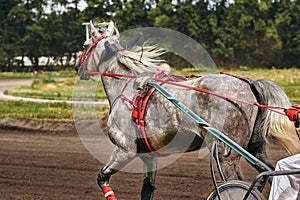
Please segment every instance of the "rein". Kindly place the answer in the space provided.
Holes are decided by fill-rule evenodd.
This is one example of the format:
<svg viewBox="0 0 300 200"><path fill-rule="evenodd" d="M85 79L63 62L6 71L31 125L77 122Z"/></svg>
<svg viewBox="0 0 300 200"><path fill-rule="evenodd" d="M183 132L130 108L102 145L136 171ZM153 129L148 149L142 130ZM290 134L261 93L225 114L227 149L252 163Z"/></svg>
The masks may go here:
<svg viewBox="0 0 300 200"><path fill-rule="evenodd" d="M286 115L282 112L281 112L277 110L282 110L282 111L286 110L286 108L275 106L269 106L260 104L257 102L250 102L240 99L222 94L218 93L208 90L202 88L185 85L177 82L173 82L171 81L154 78L153 79L154 81L171 85L196 91L204 93L213 95L224 99L241 103L258 107L259 108L269 110L276 113L283 115ZM90 71L85 70L84 72L89 75L101 75L111 77L117 77L131 78L136 78L139 76L133 75L129 75L113 73ZM192 75L188 76L183 76L181 77L187 78L200 77L197 75ZM221 72L220 72L220 74L225 74ZM227 74L225 75L230 75L228 74Z"/></svg>
<svg viewBox="0 0 300 200"><path fill-rule="evenodd" d="M225 99L231 101L237 102L248 105L255 106L262 109L268 110L275 113L287 116L289 117L286 112L286 108L275 106L271 106L263 105L257 102L251 102L229 96L209 90L197 87L181 84L178 80L172 80L165 78L161 78L156 75L160 74L164 74L164 71L159 71L152 77L152 81L155 81L156 83L173 85L174 86L191 90L204 93ZM146 108L148 100L151 95L156 88L157 87L152 87L147 91L145 98L142 98L139 94L134 101L133 101L124 96L122 92L119 96L133 105L132 116L138 128L142 140L149 151L151 153L155 156L160 157L169 156L156 152L149 142L145 131L144 116L144 112ZM85 67L82 71L87 75L99 75L118 78L121 77L128 79L130 79L129 82L133 79L139 77L136 75L130 75L114 73L110 73L98 71L90 71ZM107 38L103 33L93 44L88 50L87 52L83 51L80 57L80 65L83 65L86 60L89 56L92 56L95 66L98 66L100 62L97 64L94 57L94 53L92 54L97 45L102 39ZM183 78L198 78L201 76L195 75L188 76L177 76ZM223 74L241 79L241 77L221 72L218 74ZM128 81L123 89L123 90L127 87ZM143 65L145 65L139 60L138 62ZM132 58L134 62L138 60ZM167 76L170 77L170 75Z"/></svg>
<svg viewBox="0 0 300 200"><path fill-rule="evenodd" d="M283 115L287 115L282 112L278 111L279 110L285 111L287 109L286 108L275 106L269 106L260 104L257 102L250 102L240 99L225 95L208 90L201 88L190 86L167 80L160 79L153 77L152 79L157 82L163 83L175 86L192 90L204 93L209 94L232 101L238 102L249 105L258 107L259 108L269 110L276 113ZM94 71L89 71L85 68L84 67L83 72L88 75L100 75L110 77L122 77L131 79L136 78L139 76L133 75L128 75L115 73L111 73ZM93 44L88 50L87 52L83 51L80 57L80 65L82 65L90 55L92 51L96 48L97 44L103 39L107 37L105 34L101 34L101 35ZM196 75L191 75L189 76L181 76L184 78L197 78L201 76ZM239 77L229 74L221 72L218 73L223 74L239 78ZM139 61L142 65L141 61Z"/></svg>
<svg viewBox="0 0 300 200"><path fill-rule="evenodd" d="M270 111L275 112L282 115L286 115L285 114L276 110L285 110L286 108L275 106L268 106L260 104L257 102L249 102L244 100L229 96L218 93L208 90L202 88L185 85L176 82L164 81L165 80L152 79L158 82L162 82L167 84L188 89L193 90L204 93L213 95L218 97L237 102L249 105L255 106L259 108L270 110Z"/></svg>

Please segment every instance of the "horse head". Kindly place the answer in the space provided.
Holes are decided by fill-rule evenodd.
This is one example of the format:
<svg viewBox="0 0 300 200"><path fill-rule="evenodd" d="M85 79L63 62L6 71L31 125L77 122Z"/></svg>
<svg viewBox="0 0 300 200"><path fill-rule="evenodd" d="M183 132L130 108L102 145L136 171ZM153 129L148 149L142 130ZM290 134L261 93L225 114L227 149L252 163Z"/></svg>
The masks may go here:
<svg viewBox="0 0 300 200"><path fill-rule="evenodd" d="M91 20L88 26L89 30L89 35L88 39L84 42L83 46L83 50L80 56L75 65L75 69L80 79L87 80L89 79L91 74L87 72L96 71L100 71L100 64L109 59L113 54L112 50L111 52L110 44L116 42L119 38L119 33L115 25L112 21L108 22L105 22L97 24L98 28L95 27ZM101 69L102 72L105 69Z"/></svg>

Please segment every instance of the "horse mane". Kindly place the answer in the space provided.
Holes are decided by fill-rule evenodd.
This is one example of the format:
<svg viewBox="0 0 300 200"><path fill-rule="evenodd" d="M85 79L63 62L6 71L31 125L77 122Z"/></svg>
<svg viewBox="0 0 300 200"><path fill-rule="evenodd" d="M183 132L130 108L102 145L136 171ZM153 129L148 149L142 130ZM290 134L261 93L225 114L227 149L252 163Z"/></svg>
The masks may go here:
<svg viewBox="0 0 300 200"><path fill-rule="evenodd" d="M130 50L123 50L118 52L117 57L118 61L131 70L135 73L151 72L164 71L169 72L170 68L165 65L161 66L159 64L165 63L163 59L158 59L158 57L165 53L165 50L161 48L158 48L158 45L152 45L146 46L137 46ZM91 35L96 35L102 33L109 37L110 43L118 42L120 35L118 30L114 23L111 21L109 22L103 22L97 24L98 29L95 28L92 23L90 24L91 28Z"/></svg>
<svg viewBox="0 0 300 200"><path fill-rule="evenodd" d="M149 46L138 46L134 47L131 51L127 50L120 51L117 56L119 62L121 63L134 72L138 73L149 72L165 71L169 72L170 68L167 67L160 64L166 62L162 59L158 59L158 57L165 53L165 50L161 48L158 48L158 45L151 45Z"/></svg>

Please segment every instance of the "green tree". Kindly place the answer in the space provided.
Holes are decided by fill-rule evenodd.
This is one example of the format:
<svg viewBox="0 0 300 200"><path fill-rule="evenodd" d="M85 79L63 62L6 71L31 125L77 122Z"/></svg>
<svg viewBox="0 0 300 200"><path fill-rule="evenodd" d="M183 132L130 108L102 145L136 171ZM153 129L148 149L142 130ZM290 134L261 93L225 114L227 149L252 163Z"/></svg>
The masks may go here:
<svg viewBox="0 0 300 200"><path fill-rule="evenodd" d="M69 8L68 12L64 13L62 16L62 26L63 34L61 34L63 38L62 42L63 50L62 54L60 55L64 55L67 56L67 64L68 66L72 58L76 59L76 53L81 50L82 50L82 45L85 39L85 30L83 26L82 25L83 20L78 9L74 8Z"/></svg>
<svg viewBox="0 0 300 200"><path fill-rule="evenodd" d="M19 1L15 6L11 8L7 14L4 32L5 43L7 48L6 51L10 53L7 54L7 62L9 69L10 70L11 70L13 58L18 55L22 55L22 58L26 53L26 49L23 43L22 38L25 36L26 32L26 26L32 24L33 22L32 17L32 13L28 11L28 7L20 1ZM23 61L22 64L23 66Z"/></svg>
<svg viewBox="0 0 300 200"><path fill-rule="evenodd" d="M110 20L110 15L108 14L112 14L110 12L112 1L108 1L104 0L87 0L86 2L88 6L83 12L84 12L84 15L85 21L91 21L89 20L100 21L106 21ZM115 0L112 2L117 3L116 0Z"/></svg>
<svg viewBox="0 0 300 200"><path fill-rule="evenodd" d="M300 66L300 1L277 1L273 3L275 26L277 30L282 44L282 48L281 57L280 56L282 66Z"/></svg>
<svg viewBox="0 0 300 200"><path fill-rule="evenodd" d="M123 4L122 9L116 10L113 18L117 25L120 30L122 31L134 28L141 27L148 27L153 25L149 23L148 18L148 12L150 11L151 7L151 1L143 0L132 0L130 1L123 1Z"/></svg>
<svg viewBox="0 0 300 200"><path fill-rule="evenodd" d="M167 28L173 29L175 28L173 23L172 18L173 17L175 13L174 9L175 9L173 5L172 6L172 1L168 0L163 0L161 1L153 2L152 4L153 8L150 9L147 17L149 21L149 24L154 25L152 26Z"/></svg>
<svg viewBox="0 0 300 200"><path fill-rule="evenodd" d="M235 0L234 2L226 0L213 0L209 1L195 0L142 0L86 0L87 6L82 12L78 10L79 0L0 0L0 43L0 66L6 66L8 70L12 70L12 64L14 56L29 56L37 69L39 56L51 56L60 61L64 55L69 62L80 49L85 37L85 28L80 24L89 20L100 21L114 20L120 31L138 27L158 26L172 29L188 35L197 41L211 54L217 65L235 67L243 65L261 67L282 66L280 67L300 66L300 1L280 0L273 1L269 0ZM47 3L51 13L45 13L44 9Z"/></svg>
<svg viewBox="0 0 300 200"><path fill-rule="evenodd" d="M1 42L0 49L0 62L2 70L10 70L12 63L11 64L12 59L16 53L17 49L15 46L15 41L19 39L19 32L15 26L14 25L14 18L10 17L10 13L12 9L20 3L20 1L18 0L0 0L0 44Z"/></svg>
<svg viewBox="0 0 300 200"><path fill-rule="evenodd" d="M232 27L229 20L231 6L224 0L218 0L213 2L213 4L209 6L211 9L207 16L208 20L207 26L208 28L206 36L205 36L204 40L206 39L208 43L207 44L208 50L218 66L225 66L229 64L234 58L234 53L232 45L232 37L228 33L231 31Z"/></svg>

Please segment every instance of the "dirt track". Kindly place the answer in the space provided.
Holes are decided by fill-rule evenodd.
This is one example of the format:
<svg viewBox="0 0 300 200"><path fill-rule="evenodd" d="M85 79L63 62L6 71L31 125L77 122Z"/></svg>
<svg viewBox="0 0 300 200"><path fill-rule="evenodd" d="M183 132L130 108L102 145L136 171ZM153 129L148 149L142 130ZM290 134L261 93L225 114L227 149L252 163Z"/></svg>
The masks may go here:
<svg viewBox="0 0 300 200"><path fill-rule="evenodd" d="M96 183L96 175L102 164L93 157L83 146L77 134L74 129L70 132L58 133L50 133L40 132L6 130L0 128L0 199L100 199L104 199ZM208 193L212 188L212 184L210 176L208 158L200 160L196 151L195 153L186 154L170 166L158 171L155 200L178 199L204 199ZM111 177L111 185L119 199L134 200L139 199L139 194L143 175L120 172ZM284 150L273 150L277 148L273 148L269 150L271 160L275 161L285 155ZM243 168L246 175L249 181L257 174L249 165L242 162ZM269 186L266 190L268 193Z"/></svg>

